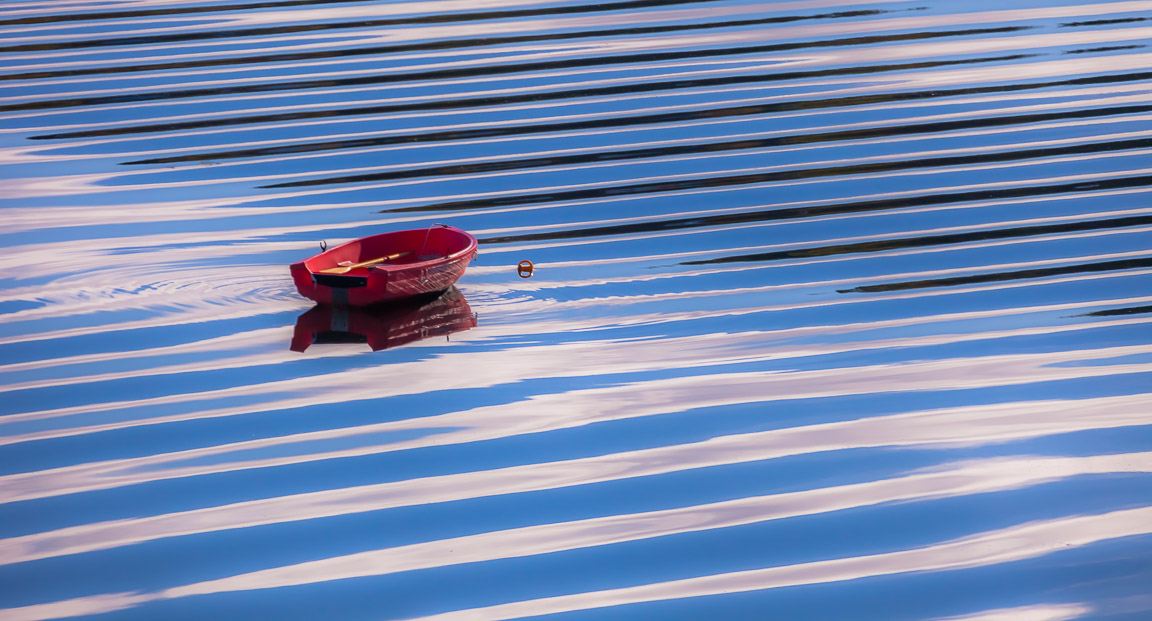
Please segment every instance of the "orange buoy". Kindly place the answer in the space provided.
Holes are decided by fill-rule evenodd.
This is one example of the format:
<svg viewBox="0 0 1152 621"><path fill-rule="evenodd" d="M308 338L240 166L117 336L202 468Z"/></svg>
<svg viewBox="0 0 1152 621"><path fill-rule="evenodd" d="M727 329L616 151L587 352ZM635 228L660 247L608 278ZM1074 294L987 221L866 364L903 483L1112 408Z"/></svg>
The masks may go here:
<svg viewBox="0 0 1152 621"><path fill-rule="evenodd" d="M528 278L532 276L534 269L532 262L528 260L523 260L518 264L517 269L518 275L522 278Z"/></svg>

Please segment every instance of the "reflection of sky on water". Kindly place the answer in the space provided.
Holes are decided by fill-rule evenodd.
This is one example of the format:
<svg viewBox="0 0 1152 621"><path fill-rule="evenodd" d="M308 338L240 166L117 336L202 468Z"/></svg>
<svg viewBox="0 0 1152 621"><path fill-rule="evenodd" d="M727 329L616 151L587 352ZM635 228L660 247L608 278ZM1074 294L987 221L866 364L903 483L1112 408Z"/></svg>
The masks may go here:
<svg viewBox="0 0 1152 621"><path fill-rule="evenodd" d="M706 2L278 2L224 6L178 1L6 5L0 12L0 211L0 585L0 619L104 618L764 619L1005 620L1137 619L1147 617L1149 539L1150 207L1149 2L916 3L821 0L774 3ZM321 312L296 295L285 267L326 243L445 221L476 233L483 246L458 288L468 312L372 316L363 325L396 338L375 341ZM529 258L537 269L521 280L512 266Z"/></svg>

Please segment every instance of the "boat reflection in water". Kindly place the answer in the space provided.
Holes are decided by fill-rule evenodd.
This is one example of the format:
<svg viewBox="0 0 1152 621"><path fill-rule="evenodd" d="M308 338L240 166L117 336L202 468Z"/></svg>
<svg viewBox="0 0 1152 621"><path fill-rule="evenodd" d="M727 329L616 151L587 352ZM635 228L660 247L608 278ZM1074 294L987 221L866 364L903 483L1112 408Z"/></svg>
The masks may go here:
<svg viewBox="0 0 1152 621"><path fill-rule="evenodd" d="M442 293L377 307L338 307L318 305L298 317L290 349L301 353L313 344L367 343L374 352L437 336L444 336L471 329L477 325L477 320L462 293L454 286Z"/></svg>

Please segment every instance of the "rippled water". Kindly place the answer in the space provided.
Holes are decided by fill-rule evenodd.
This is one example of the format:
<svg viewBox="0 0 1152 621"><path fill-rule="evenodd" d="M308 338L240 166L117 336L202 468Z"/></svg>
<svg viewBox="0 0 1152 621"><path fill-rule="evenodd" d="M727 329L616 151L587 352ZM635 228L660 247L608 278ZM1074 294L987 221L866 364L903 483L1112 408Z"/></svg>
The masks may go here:
<svg viewBox="0 0 1152 621"><path fill-rule="evenodd" d="M678 0L426 2L275 0L228 4L175 0L9 0L0 7L0 391L0 619L209 619L967 619L1152 619L1152 1L927 2ZM335 314L296 295L286 267L328 243L437 222L453 223L481 238L480 259L443 299L381 311ZM532 279L516 275L519 260L536 263Z"/></svg>

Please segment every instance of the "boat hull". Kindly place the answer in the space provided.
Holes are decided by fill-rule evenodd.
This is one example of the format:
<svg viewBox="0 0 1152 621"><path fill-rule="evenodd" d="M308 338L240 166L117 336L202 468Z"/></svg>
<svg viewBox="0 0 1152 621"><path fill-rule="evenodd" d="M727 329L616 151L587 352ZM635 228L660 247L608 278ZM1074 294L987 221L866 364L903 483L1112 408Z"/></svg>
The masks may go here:
<svg viewBox="0 0 1152 621"><path fill-rule="evenodd" d="M363 307L389 303L443 291L455 284L475 256L478 245L475 237L457 228L440 225L431 228L391 232L363 238L334 247L289 267L300 295L322 304ZM403 255L376 264L349 269L340 274L342 264L356 264L394 255Z"/></svg>

